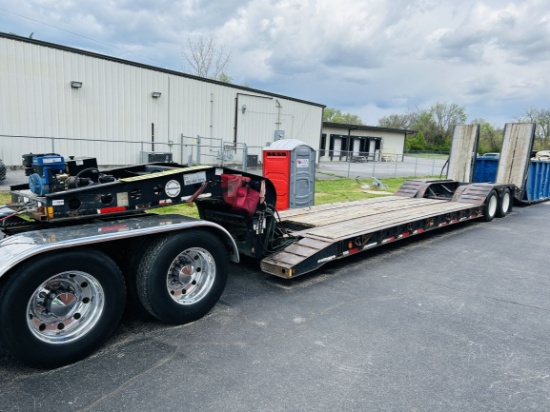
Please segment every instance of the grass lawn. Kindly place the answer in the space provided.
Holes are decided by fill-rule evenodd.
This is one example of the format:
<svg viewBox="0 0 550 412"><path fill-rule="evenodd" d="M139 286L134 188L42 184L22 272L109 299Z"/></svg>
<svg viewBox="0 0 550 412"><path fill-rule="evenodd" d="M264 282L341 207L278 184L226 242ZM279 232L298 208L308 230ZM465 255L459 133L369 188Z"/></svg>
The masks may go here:
<svg viewBox="0 0 550 412"><path fill-rule="evenodd" d="M403 156L408 157L425 158L432 159L436 159L445 160L449 158L449 154L433 153L407 153Z"/></svg>
<svg viewBox="0 0 550 412"><path fill-rule="evenodd" d="M373 197L383 196L383 194L368 194L364 192L363 185L368 184L374 192L379 190L373 186L373 179L361 179L357 182L355 179L341 178L333 180L317 180L315 184L315 204L322 204L363 199ZM153 209L155 213L176 213L199 218L197 209L194 204L190 205L184 204ZM407 178L390 178L379 180L389 188L383 190L387 192L395 193ZM4 191L0 193L0 205L4 205L10 201L10 197L8 192Z"/></svg>

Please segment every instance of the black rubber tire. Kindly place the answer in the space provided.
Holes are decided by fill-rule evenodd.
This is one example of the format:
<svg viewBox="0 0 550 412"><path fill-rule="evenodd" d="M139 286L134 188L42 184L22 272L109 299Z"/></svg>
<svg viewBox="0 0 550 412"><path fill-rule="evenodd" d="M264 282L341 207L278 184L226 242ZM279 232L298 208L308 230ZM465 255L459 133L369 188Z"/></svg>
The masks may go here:
<svg viewBox="0 0 550 412"><path fill-rule="evenodd" d="M62 366L84 358L97 350L116 328L121 318L124 308L126 295L124 279L118 267L113 260L103 253L92 249L82 249L64 252L46 253L26 262L11 274L0 290L0 340L13 357L32 367L43 368L52 368ZM84 308L92 307L91 311L77 317L66 317L64 321L68 325L64 331L68 334L75 325L83 325L84 330L80 332L68 342L50 342L59 338L50 336L41 339L36 335L47 334L29 325L33 323L32 309L41 295L38 288L46 284L55 285L52 279L78 279L81 273L101 289L101 293L93 294L89 301L74 299ZM81 283L82 290L90 289L90 285ZM97 301L101 301L101 309L97 309ZM92 324L85 324L95 317ZM52 311L57 307L52 303ZM54 321L61 318L48 318ZM58 296L59 300L63 301L63 297Z"/></svg>
<svg viewBox="0 0 550 412"><path fill-rule="evenodd" d="M498 210L499 198L497 192L493 189L488 195L485 202L483 212L485 221L489 222L493 220L496 215Z"/></svg>
<svg viewBox="0 0 550 412"><path fill-rule="evenodd" d="M228 265L228 255L222 242L214 234L201 230L193 230L167 235L155 240L146 248L138 267L136 282L138 295L144 308L153 316L163 322L173 324L184 324L198 319L208 313L217 302L222 294L227 281ZM197 301L183 304L176 301L177 297L170 294L175 291L168 288L168 281L171 280L179 285L179 278L172 277L169 273L170 268L174 269L178 255L184 260L191 255L195 257L193 262L201 262L205 263L203 257L209 256L207 264L203 264L207 267L203 272L201 264L184 266L188 268L186 273L182 267L179 271L174 270L170 273L177 273L189 279L194 278L196 283L182 286L176 291L185 290L187 294L181 293L180 299L191 299L194 293L198 293ZM201 279L209 279L208 283L201 289Z"/></svg>
<svg viewBox="0 0 550 412"><path fill-rule="evenodd" d="M512 211L513 205L513 200L511 192L508 188L505 188L502 193L499 199L497 210L496 217L501 218L505 217L509 213Z"/></svg>
<svg viewBox="0 0 550 412"><path fill-rule="evenodd" d="M132 253L125 253L123 259L119 260L122 271L123 271L126 283L127 295L127 301L125 311L125 317L127 316L136 317L142 320L150 320L154 318L142 305L137 289L137 273L140 261L153 237L138 237L131 244L124 247L124 250L132 250Z"/></svg>

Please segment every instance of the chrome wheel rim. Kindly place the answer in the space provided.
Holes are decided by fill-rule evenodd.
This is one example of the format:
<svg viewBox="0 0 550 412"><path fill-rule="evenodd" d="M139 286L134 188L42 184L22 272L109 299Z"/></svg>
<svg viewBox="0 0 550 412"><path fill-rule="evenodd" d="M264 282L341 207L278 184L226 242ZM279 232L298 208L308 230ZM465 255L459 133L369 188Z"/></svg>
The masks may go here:
<svg viewBox="0 0 550 412"><path fill-rule="evenodd" d="M212 288L214 283L216 272L216 264L212 254L205 249L196 247L187 249L179 254L172 262L168 270L167 279L167 289L172 299L177 303L181 305L190 305L198 302L206 296Z"/></svg>
<svg viewBox="0 0 550 412"><path fill-rule="evenodd" d="M98 323L104 308L104 291L99 282L90 274L78 271L68 271L54 275L41 284L34 292L27 306L27 324L33 335L42 341L51 344L60 344L75 341L90 332Z"/></svg>

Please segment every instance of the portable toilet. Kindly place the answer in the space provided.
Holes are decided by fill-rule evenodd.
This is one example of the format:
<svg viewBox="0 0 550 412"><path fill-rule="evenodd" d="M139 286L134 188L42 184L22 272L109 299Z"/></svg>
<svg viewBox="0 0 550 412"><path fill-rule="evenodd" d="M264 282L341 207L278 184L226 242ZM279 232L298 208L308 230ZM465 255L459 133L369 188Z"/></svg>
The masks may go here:
<svg viewBox="0 0 550 412"><path fill-rule="evenodd" d="M274 185L276 190L277 198L275 206L277 210L285 210L289 208L296 208L310 206L314 205L315 161L315 150L302 141L295 139L282 139L274 142L268 147L263 148L263 176L268 178Z"/></svg>

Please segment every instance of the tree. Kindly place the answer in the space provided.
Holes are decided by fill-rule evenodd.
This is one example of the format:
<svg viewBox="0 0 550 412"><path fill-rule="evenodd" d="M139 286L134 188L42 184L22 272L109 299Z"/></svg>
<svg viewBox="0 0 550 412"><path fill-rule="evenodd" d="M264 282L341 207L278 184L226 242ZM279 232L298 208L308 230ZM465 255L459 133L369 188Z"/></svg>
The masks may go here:
<svg viewBox="0 0 550 412"><path fill-rule="evenodd" d="M217 44L212 37L199 36L195 39L188 38L187 47L182 47L182 55L197 76L214 79L227 82L231 80L225 71L230 61L231 53L227 52L224 47Z"/></svg>
<svg viewBox="0 0 550 412"><path fill-rule="evenodd" d="M357 125L365 125L361 119L358 115L353 115L349 113L343 113L338 109L326 107L323 112L323 121L326 122L340 123L344 124Z"/></svg>
<svg viewBox="0 0 550 412"><path fill-rule="evenodd" d="M455 125L465 123L467 119L465 108L456 104L450 104L439 102L426 109L416 109L403 115L399 114L393 114L379 119L379 125L383 127L402 128L421 132L425 140L425 150L447 151L450 147L450 140ZM413 138L408 140L418 147ZM419 149L411 149L412 150L421 150Z"/></svg>
<svg viewBox="0 0 550 412"><path fill-rule="evenodd" d="M403 115L399 114L394 114L380 118L378 122L380 127L394 128L401 129L410 129L412 126L414 117L409 113Z"/></svg>
<svg viewBox="0 0 550 412"><path fill-rule="evenodd" d="M535 144L537 147L537 149L545 149L550 148L550 109L545 109L531 108L526 111L525 115L520 117L519 120L527 122L536 123L536 139Z"/></svg>
<svg viewBox="0 0 550 412"><path fill-rule="evenodd" d="M436 123L440 133L445 136L451 136L455 125L464 124L467 119L467 115L465 111L465 108L454 103L452 104L438 102L431 107L430 111L432 112L435 123Z"/></svg>
<svg viewBox="0 0 550 412"><path fill-rule="evenodd" d="M433 149L434 147L437 136L441 136L441 132L438 128L431 110L427 109L428 110L423 110L417 113L415 121L413 125L413 129L423 133L429 146Z"/></svg>
<svg viewBox="0 0 550 412"><path fill-rule="evenodd" d="M480 128L479 136L478 151L481 154L488 152L499 152L502 144L503 135L503 131L500 129L498 129L493 125L487 122L483 118L473 119L472 124L479 124Z"/></svg>
<svg viewBox="0 0 550 412"><path fill-rule="evenodd" d="M422 132L418 132L415 136L407 138L405 144L406 142L406 148L407 150L418 151L422 151L426 150L426 140L424 135Z"/></svg>
<svg viewBox="0 0 550 412"><path fill-rule="evenodd" d="M222 72L218 77L218 80L224 83L231 83L232 79L231 77L226 74L227 73Z"/></svg>

